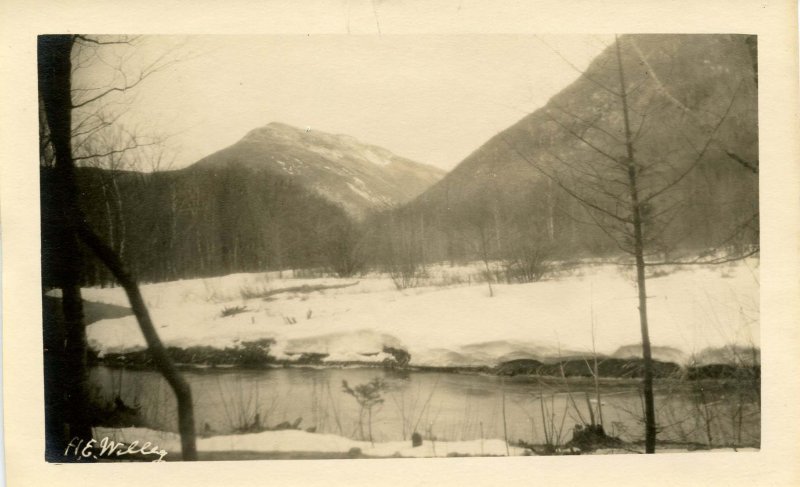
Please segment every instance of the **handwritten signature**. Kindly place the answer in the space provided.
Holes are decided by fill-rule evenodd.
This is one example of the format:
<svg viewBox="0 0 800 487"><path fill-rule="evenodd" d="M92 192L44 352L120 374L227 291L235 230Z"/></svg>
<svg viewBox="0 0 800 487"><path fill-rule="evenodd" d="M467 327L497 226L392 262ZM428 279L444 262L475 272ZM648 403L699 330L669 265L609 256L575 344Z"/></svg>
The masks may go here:
<svg viewBox="0 0 800 487"><path fill-rule="evenodd" d="M109 457L113 458L120 457L127 455L158 455L152 462L162 462L167 453L167 451L147 441L140 446L138 441L134 441L129 444L114 441L106 437L98 441L93 438L87 441L78 437L73 437L65 449L64 456L74 455L79 460L83 458L99 459L101 457Z"/></svg>

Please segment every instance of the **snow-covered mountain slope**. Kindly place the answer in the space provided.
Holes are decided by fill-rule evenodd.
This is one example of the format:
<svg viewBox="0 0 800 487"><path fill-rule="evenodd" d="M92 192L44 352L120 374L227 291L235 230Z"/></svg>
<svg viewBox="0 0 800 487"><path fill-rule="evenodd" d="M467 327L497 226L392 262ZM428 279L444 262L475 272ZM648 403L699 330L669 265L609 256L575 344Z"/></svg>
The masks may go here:
<svg viewBox="0 0 800 487"><path fill-rule="evenodd" d="M451 281L445 272L468 272L467 268L432 267L422 287L398 291L388 277L377 275L362 277L359 281L336 279L294 279L287 272L282 279L275 274L238 274L215 278L189 280L143 285L142 290L164 344L177 347L207 346L222 349L265 338L275 339L268 353L278 359L293 360L316 353L324 362L381 362L391 357L392 349L409 352L411 365L444 366L496 365L509 360L526 358L544 361L592 353L592 314L595 322L595 347L599 354L624 358L635 355L640 341L636 291L633 277L612 265L586 266L571 274L536 283L494 286L495 297L489 297L485 284L441 285ZM714 348L759 346L758 259L751 259L722 267L688 267L648 280L650 327L655 359L684 363L709 355ZM132 316L104 319L88 326L89 346L102 353L123 352L143 349L145 342ZM128 302L120 288L89 288L82 291L85 300L125 306ZM242 299L242 290L262 293L288 288L292 290L270 295L268 299ZM223 309L244 306L242 313L222 318Z"/></svg>
<svg viewBox="0 0 800 487"><path fill-rule="evenodd" d="M383 148L363 143L350 136L329 134L313 130L304 130L280 123L272 123L253 130L237 143L203 159L195 165L200 168L216 167L238 164L257 169L265 169L289 177L295 182L311 189L326 198L342 206L353 216L362 217L368 210L390 208L411 200L444 176L444 171L400 157Z"/></svg>

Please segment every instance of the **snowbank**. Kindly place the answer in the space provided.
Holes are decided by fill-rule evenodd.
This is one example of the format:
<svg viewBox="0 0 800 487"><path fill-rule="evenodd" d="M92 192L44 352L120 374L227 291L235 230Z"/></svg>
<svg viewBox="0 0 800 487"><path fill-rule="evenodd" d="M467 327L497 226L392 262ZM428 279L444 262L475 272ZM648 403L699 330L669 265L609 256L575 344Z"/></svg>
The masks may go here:
<svg viewBox="0 0 800 487"><path fill-rule="evenodd" d="M408 351L412 365L445 366L494 365L501 361L522 358L543 359L592 352L591 319L594 315L596 352L619 357L635 355L641 338L633 271L611 265L585 266L572 274L534 284L494 284L494 298L483 284L430 286L397 291L389 278L371 274L350 287L356 280L294 278L291 273L237 274L216 278L175 281L141 286L144 296L163 341L169 346L186 347L203 345L219 348L234 347L243 342L272 337L276 342L269 353L277 358L292 360L303 354L320 354L329 362L351 361L380 362L391 358L385 347ZM759 312L758 259L750 259L725 266L687 267L648 280L650 332L656 359L683 362L709 348L759 346ZM133 351L146 345L132 316L97 321L88 327L89 344L101 353ZM92 288L83 290L85 300L125 306L126 299L121 288ZM243 299L241 290L271 291L304 285L341 287L311 291L283 292L264 298ZM223 308L243 305L247 310L233 316L221 317ZM470 272L468 268L453 270L439 266L428 273L436 277L448 272Z"/></svg>
<svg viewBox="0 0 800 487"><path fill-rule="evenodd" d="M507 451L505 441L498 439L463 441L433 441L425 440L421 446L411 447L411 441L397 441L373 444L367 441L358 441L334 435L311 433L299 430L282 430L249 434L217 436L197 439L198 452L224 452L347 453L356 447L364 455L370 457L442 457L459 455L468 456L487 456L524 455L525 449L509 446ZM178 434L143 428L94 428L94 438L99 441L106 437L116 442L150 442L174 456L180 455L180 438Z"/></svg>

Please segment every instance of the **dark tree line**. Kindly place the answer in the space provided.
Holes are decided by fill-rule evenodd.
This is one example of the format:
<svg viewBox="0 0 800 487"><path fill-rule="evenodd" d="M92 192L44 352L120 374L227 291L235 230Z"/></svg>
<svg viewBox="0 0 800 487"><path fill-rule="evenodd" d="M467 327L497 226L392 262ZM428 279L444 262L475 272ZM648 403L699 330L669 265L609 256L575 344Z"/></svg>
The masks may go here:
<svg viewBox="0 0 800 487"><path fill-rule="evenodd" d="M543 260L573 260L579 258L613 258L621 253L616 243L586 216L581 205L547 179L531 182L527 189L515 192L490 190L468 199L459 198L451 205L421 199L403 208L382 212L358 221L340 207L281 175L234 165L216 168L197 168L149 173L119 170L113 177L116 190L108 191L109 171L96 168L80 168L77 172L84 210L93 227L113 245L140 279L148 282L271 270L300 269L322 269L347 277L366 269L385 270L413 267L436 262L461 263L472 261L502 261L512 281L530 282L541 277L538 267ZM723 245L725 251L738 252L758 242L757 181L732 160L716 158L705 162L685 177L672 196L680 212L652 243L651 251L667 258L697 253ZM83 259L81 284L105 285L114 281L106 268L92 259Z"/></svg>
<svg viewBox="0 0 800 487"><path fill-rule="evenodd" d="M271 270L314 268L327 268L341 275L350 275L360 270L361 262L357 252L360 241L358 223L347 216L343 209L290 181L287 177L234 165L221 167L198 168L150 173L126 172L115 176L121 205L108 207L107 193L102 190L106 171L88 168L78 171L88 220L100 231L111 233L112 228L125 228L125 259L142 280L157 281ZM83 275L83 283L91 285L101 285L111 281L107 271L95 263L87 263Z"/></svg>
<svg viewBox="0 0 800 487"><path fill-rule="evenodd" d="M582 258L613 258L624 255L614 241L587 216L582 205L546 179L530 183L528 190L516 192L493 192L477 193L450 206L438 202L417 201L406 207L374 218L365 226L372 235L372 243L365 246L371 261L378 267L392 260L391 242L397 242L397 232L416 244L419 263L447 262L452 263L488 260L514 263L531 262L536 255L546 256L548 260L572 260ZM729 160L717 158L706 162L687 175L672 195L673 221L652 238L650 253L663 259L672 260L714 249L737 255L758 243L758 181Z"/></svg>

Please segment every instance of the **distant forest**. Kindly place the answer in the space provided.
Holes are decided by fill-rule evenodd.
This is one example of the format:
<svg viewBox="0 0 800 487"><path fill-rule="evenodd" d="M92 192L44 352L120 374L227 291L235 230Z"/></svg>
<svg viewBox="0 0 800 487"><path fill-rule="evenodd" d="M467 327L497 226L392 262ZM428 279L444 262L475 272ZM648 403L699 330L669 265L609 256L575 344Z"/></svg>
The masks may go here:
<svg viewBox="0 0 800 487"><path fill-rule="evenodd" d="M85 168L79 171L82 199L89 222L117 249L136 275L145 281L161 281L244 272L293 269L321 269L346 277L369 269L388 271L438 262L455 263L478 260L500 261L515 268L519 280L536 280L536 266L546 261L622 255L604 231L573 216L585 214L579 203L546 181L533 182L529 191L519 196L490 192L465 204L430 207L417 202L399 209L378 213L358 221L340 207L279 175L233 167L216 170L186 170L149 173L123 172L114 174L103 169ZM682 184L687 207L652 249L665 257L716 248L723 242L723 250L735 253L758 243L758 219L752 212L758 179L741 177L741 169L728 163L701 167ZM85 285L107 285L113 281L103 266L86 255L82 279ZM42 205L56 205L46 188L50 177L46 170L42 174ZM44 237L44 245L58 246L57 240ZM741 221L746 215L754 215L751 220Z"/></svg>

